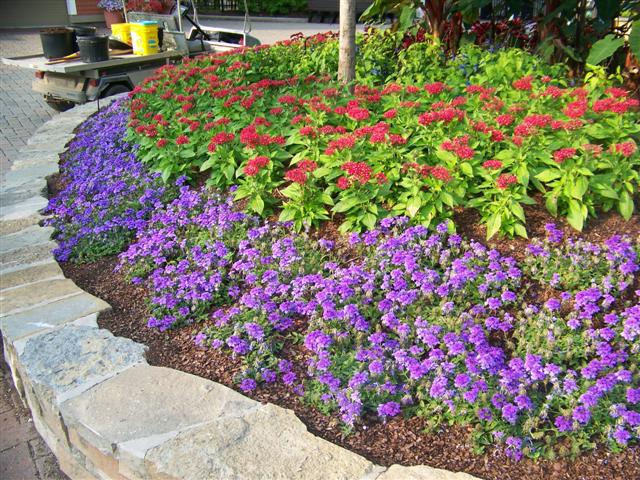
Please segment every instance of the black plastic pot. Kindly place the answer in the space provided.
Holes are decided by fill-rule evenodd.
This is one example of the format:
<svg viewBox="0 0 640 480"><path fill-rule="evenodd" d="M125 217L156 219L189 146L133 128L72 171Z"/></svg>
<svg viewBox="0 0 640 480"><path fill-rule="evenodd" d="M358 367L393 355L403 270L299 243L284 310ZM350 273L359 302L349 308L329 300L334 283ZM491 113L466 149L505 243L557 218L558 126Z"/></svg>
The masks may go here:
<svg viewBox="0 0 640 480"><path fill-rule="evenodd" d="M59 28L52 28L41 30L40 35L44 57L48 59L56 58L60 58L74 53L73 42L73 31L66 28L63 27Z"/></svg>
<svg viewBox="0 0 640 480"><path fill-rule="evenodd" d="M109 37L105 35L99 35L101 36L78 37L78 42L81 60L86 63L91 63L109 60Z"/></svg>
<svg viewBox="0 0 640 480"><path fill-rule="evenodd" d="M74 52L79 51L79 46L77 42L77 37L92 36L96 36L96 27L84 26L75 26L69 27L73 32L73 44Z"/></svg>

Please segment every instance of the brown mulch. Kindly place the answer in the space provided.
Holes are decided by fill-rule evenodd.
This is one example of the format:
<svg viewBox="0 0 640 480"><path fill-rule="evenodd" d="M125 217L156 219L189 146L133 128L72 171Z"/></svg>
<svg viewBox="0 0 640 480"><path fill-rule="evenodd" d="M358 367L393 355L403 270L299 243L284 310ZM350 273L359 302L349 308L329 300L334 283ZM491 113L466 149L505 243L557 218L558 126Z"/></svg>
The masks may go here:
<svg viewBox="0 0 640 480"><path fill-rule="evenodd" d="M462 471L489 480L623 480L640 479L640 447L635 446L615 455L602 446L575 459L560 459L553 461L524 459L518 462L511 461L495 447L480 455L474 454L468 428L458 426L446 427L434 433L425 433L426 419L414 418L406 420L396 418L384 424L373 417L367 418L351 435L343 436L340 424L336 418L323 415L311 406L305 404L285 386L278 384L260 387L249 396L261 402L270 402L293 410L311 432L355 452L380 465L428 465L453 471ZM163 366L191 373L237 389L233 382L234 375L240 371L240 364L229 356L216 350L203 350L194 345L193 338L203 326L202 324L165 332L145 327L148 314L145 302L145 288L128 284L119 273L114 272L117 258L112 257L90 264L63 263L62 267L66 276L74 280L80 287L110 303L113 309L99 317L100 327L148 346L147 360L151 365ZM596 220L591 219L582 237L599 241L607 238L614 232L636 235L640 234L640 218L636 214L628 223L614 214L604 214ZM576 234L566 224L555 219L539 208L529 206L526 211L530 236L544 236L544 223L554 221L568 233ZM484 243L485 232L474 211L457 212L455 219L461 233ZM488 244L506 254L522 258L528 241L497 239ZM294 345L285 349L284 356L303 365L304 349ZM336 237L336 232L327 232L329 237Z"/></svg>

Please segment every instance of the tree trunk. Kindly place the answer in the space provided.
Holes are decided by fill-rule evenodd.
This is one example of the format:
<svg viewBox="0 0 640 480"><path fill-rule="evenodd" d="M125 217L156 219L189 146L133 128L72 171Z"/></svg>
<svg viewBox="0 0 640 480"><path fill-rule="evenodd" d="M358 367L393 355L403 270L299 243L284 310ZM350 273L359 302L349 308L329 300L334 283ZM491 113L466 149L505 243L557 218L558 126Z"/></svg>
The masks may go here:
<svg viewBox="0 0 640 480"><path fill-rule="evenodd" d="M339 81L346 85L355 79L355 54L356 46L355 42L356 20L356 0L340 0L340 5L339 20L340 24L339 47L339 56L338 77Z"/></svg>

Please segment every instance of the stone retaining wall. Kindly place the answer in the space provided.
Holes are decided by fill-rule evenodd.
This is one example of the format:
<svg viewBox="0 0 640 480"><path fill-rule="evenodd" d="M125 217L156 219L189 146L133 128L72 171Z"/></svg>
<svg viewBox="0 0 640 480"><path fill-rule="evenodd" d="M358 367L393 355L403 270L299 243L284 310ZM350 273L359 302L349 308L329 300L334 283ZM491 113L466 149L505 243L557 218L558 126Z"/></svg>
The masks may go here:
<svg viewBox="0 0 640 480"><path fill-rule="evenodd" d="M44 124L28 142L6 176L0 195L0 326L4 339L4 353L20 396L31 411L36 428L59 460L61 469L73 479L249 479L473 480L472 476L425 467L379 467L360 456L312 435L291 411L269 404L258 403L220 384L171 369L149 366L145 359L146 347L97 327L97 315L111 307L81 289L65 277L50 252L56 245L50 238L53 229L40 227L41 211L47 204L47 177L58 170L58 155L64 151L76 127L97 109L95 103L74 108Z"/></svg>

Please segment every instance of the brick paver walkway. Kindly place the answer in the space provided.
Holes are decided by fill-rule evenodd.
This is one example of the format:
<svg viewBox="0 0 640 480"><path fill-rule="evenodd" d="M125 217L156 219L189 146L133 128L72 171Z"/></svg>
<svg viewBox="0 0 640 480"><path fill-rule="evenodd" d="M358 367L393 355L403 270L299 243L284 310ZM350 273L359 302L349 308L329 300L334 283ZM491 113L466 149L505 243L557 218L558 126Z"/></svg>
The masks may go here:
<svg viewBox="0 0 640 480"><path fill-rule="evenodd" d="M13 385L10 371L3 358L0 361L0 480L62 480L67 478L59 469L56 459L35 429L28 410L23 405Z"/></svg>
<svg viewBox="0 0 640 480"><path fill-rule="evenodd" d="M0 64L0 178L2 178L9 167L11 161L37 128L57 113L46 104L41 95L31 90L31 85L34 74L33 70L27 70ZM0 57L8 57L34 54L41 51L38 30L21 29L19 30L0 30Z"/></svg>

